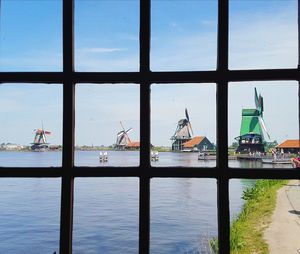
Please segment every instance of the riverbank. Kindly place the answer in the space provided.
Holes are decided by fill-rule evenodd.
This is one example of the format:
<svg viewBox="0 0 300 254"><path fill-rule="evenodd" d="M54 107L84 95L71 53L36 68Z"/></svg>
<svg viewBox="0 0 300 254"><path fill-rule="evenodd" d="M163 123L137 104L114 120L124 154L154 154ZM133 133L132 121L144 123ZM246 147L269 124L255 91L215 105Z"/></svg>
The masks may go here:
<svg viewBox="0 0 300 254"><path fill-rule="evenodd" d="M244 191L242 197L245 201L242 210L238 216L232 221L230 231L230 244L231 254L236 254L241 253L245 254L258 253L269 253L268 244L264 238L264 231L271 222L271 217L276 205L276 192L289 182L285 180L257 180L254 186ZM212 240L211 245L215 252L218 253L216 240Z"/></svg>
<svg viewBox="0 0 300 254"><path fill-rule="evenodd" d="M276 205L276 195L278 190L288 183L286 180L257 180L253 188L245 190L242 197L245 201L242 211L237 218L233 221L230 232L231 234L231 254L244 253L244 254L251 253L269 253L268 248L268 244L263 237L263 233L266 228L271 222L271 217Z"/></svg>
<svg viewBox="0 0 300 254"><path fill-rule="evenodd" d="M298 253L300 248L299 236L300 234L300 188L298 180L291 180L288 184L279 190L278 189L277 196L276 207L272 216L270 226L265 230L264 237L269 246L269 253L275 254L290 253Z"/></svg>

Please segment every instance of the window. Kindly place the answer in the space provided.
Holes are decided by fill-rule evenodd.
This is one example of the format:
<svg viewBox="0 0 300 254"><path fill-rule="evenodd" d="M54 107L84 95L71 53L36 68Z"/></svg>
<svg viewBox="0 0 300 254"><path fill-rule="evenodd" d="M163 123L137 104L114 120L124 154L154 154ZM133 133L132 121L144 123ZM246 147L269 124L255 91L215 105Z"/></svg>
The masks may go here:
<svg viewBox="0 0 300 254"><path fill-rule="evenodd" d="M106 72L76 72L74 68L74 1L64 0L63 5L63 72L10 72L4 68L0 75L0 83L34 83L63 84L63 144L62 167L50 168L41 167L37 168L31 167L26 168L14 167L9 168L4 166L0 168L0 177L26 177L61 178L60 248L60 253L72 253L74 180L89 177L101 178L106 177L134 177L139 178L139 253L147 254L150 250L150 180L158 178L212 178L217 180L217 207L219 250L223 253L229 253L229 231L230 227L229 204L229 180L237 178L264 179L300 179L300 172L289 168L265 169L261 168L255 170L249 169L229 168L228 160L228 82L279 80L291 80L299 82L300 72L299 68L281 69L246 70L228 70L229 0L218 0L218 7L217 65L217 69L208 71L166 72L150 71L150 46L151 0L140 0L140 29L139 40L140 44L139 71L133 72L120 72L116 71ZM150 86L155 83L161 85L168 84L216 83L216 117L217 133L216 137L217 153L216 167L199 168L187 167L151 167L150 155ZM123 83L138 84L140 89L140 163L138 167L123 167L113 168L107 167L95 168L74 166L75 122L75 84L85 84L112 84Z"/></svg>

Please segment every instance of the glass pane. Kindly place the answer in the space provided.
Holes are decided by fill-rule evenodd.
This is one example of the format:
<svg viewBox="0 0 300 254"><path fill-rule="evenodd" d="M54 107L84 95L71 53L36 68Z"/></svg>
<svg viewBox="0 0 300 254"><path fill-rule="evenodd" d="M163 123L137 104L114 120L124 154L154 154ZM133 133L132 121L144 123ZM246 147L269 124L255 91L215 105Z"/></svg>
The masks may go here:
<svg viewBox="0 0 300 254"><path fill-rule="evenodd" d="M62 71L62 0L45 0L41 1L31 0L16 0L14 1L8 0L1 1L0 15L1 19L0 48L0 71Z"/></svg>
<svg viewBox="0 0 300 254"><path fill-rule="evenodd" d="M150 249L151 253L204 253L209 253L217 236L217 197L216 180L210 179L182 179L174 178L172 179L155 179L151 181L151 238Z"/></svg>
<svg viewBox="0 0 300 254"><path fill-rule="evenodd" d="M151 154L152 166L174 166L197 167L214 167L216 163L216 88L215 84L164 84L160 85L151 85L151 138L152 150Z"/></svg>
<svg viewBox="0 0 300 254"><path fill-rule="evenodd" d="M151 40L151 69L158 71L209 70L216 70L217 39L217 0L208 0L194 1L190 0L174 1L152 1Z"/></svg>
<svg viewBox="0 0 300 254"><path fill-rule="evenodd" d="M298 84L294 81L270 81L266 82L238 82L230 83L229 90L229 138L228 142L229 146L229 167L255 168L292 167L291 158L296 156L299 151L299 122L298 118L299 114L298 101Z"/></svg>
<svg viewBox="0 0 300 254"><path fill-rule="evenodd" d="M118 254L129 253L138 253L138 220L139 194L138 179L134 178L106 178L104 179L91 178L87 179L76 179L75 184L74 215L73 253L83 253L87 254L96 253Z"/></svg>
<svg viewBox="0 0 300 254"><path fill-rule="evenodd" d="M43 178L35 179L8 178L1 179L0 198L0 237L1 241L0 248L0 253L31 253L35 254L40 253L58 253L59 247L60 225L60 179L47 179Z"/></svg>
<svg viewBox="0 0 300 254"><path fill-rule="evenodd" d="M230 69L248 69L281 68L296 68L297 64L298 48L297 44L298 40L297 23L297 0L282 1L272 0L249 1L237 0L230 0L229 57L229 65Z"/></svg>
<svg viewBox="0 0 300 254"><path fill-rule="evenodd" d="M0 84L0 123L0 133L2 133L0 140L0 166L11 167L57 167L62 165L62 160L62 86L57 84L46 85L44 84Z"/></svg>
<svg viewBox="0 0 300 254"><path fill-rule="evenodd" d="M273 180L261 179L257 180L239 179L230 180L230 201L231 223L230 238L231 236L231 253L296 253L299 248L299 235L300 231L299 224L299 219L300 201L299 197L300 191L299 184L299 180Z"/></svg>
<svg viewBox="0 0 300 254"><path fill-rule="evenodd" d="M139 166L139 113L139 85L116 84L112 85L104 84L95 85L95 84L82 84L76 86L76 143L75 164L78 166Z"/></svg>
<svg viewBox="0 0 300 254"><path fill-rule="evenodd" d="M103 1L75 0L75 58L77 71L138 71L139 67L139 1L122 0L116 1Z"/></svg>

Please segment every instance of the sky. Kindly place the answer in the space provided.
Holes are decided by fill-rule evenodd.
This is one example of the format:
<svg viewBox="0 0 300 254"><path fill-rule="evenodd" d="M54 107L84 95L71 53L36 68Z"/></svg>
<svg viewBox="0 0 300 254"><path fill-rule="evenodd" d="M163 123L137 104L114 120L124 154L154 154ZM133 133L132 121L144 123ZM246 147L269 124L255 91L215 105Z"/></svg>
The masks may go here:
<svg viewBox="0 0 300 254"><path fill-rule="evenodd" d="M278 1L280 0L255 1L235 0L230 2L229 37L229 68L234 69L293 68L297 67L297 0ZM217 23L217 0L183 1L169 1L153 0L152 5L151 44L151 71L216 70ZM94 1L80 0L75 2L75 70L80 71L139 71L139 1ZM3 0L1 4L0 43L0 71L62 71L62 0ZM121 130L120 120L126 128L134 128L130 133L131 140L139 141L139 85L135 84L98 85L90 84L76 85L76 111L75 128L77 145L112 145L116 140L116 133ZM62 144L62 85L28 84L1 84L0 89L0 128L0 143L10 142L28 145L33 141L33 130L44 125L45 129L52 131L52 135L47 138L51 144ZM151 87L151 143L155 145L171 146L170 138L174 133L178 120L184 117L184 109L188 109L194 132L196 136L207 136L212 142L216 142L216 84L170 84L164 85L154 83ZM280 82L259 82L229 83L229 145L239 133L242 108L254 108L254 86L263 95L265 106L264 119L272 140L298 139L298 83L291 81Z"/></svg>

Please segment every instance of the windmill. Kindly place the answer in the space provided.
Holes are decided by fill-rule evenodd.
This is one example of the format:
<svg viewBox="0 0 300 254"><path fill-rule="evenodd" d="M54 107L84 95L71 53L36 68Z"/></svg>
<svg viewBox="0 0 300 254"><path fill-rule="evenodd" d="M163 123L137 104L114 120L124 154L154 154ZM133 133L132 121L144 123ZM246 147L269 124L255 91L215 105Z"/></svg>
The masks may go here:
<svg viewBox="0 0 300 254"><path fill-rule="evenodd" d="M133 129L131 128L127 129L129 130L125 130L125 129L121 121L120 120L120 124L122 129L121 131L117 133L117 138L115 146L116 149L120 150L124 150L131 141L128 135L128 133Z"/></svg>
<svg viewBox="0 0 300 254"><path fill-rule="evenodd" d="M42 123L42 129L35 129L34 132L35 133L34 140L32 144L31 149L35 151L44 151L48 149L49 147L49 143L47 143L46 136L46 135L50 135L52 133L49 131L45 131Z"/></svg>
<svg viewBox="0 0 300 254"><path fill-rule="evenodd" d="M265 142L264 131L270 140L270 136L266 128L263 117L264 106L263 103L263 98L259 93L259 97L255 87L254 92L255 92L254 97L256 109L242 109L242 119L240 132L240 136L234 138L238 141L239 145L236 152L246 153L251 152L265 152L264 146Z"/></svg>
<svg viewBox="0 0 300 254"><path fill-rule="evenodd" d="M172 150L182 150L183 148L183 144L189 140L193 139L192 138L193 132L188 113L187 108L185 110L185 114L186 118L182 119L179 120L174 134L171 138L172 142L173 140L172 146Z"/></svg>

